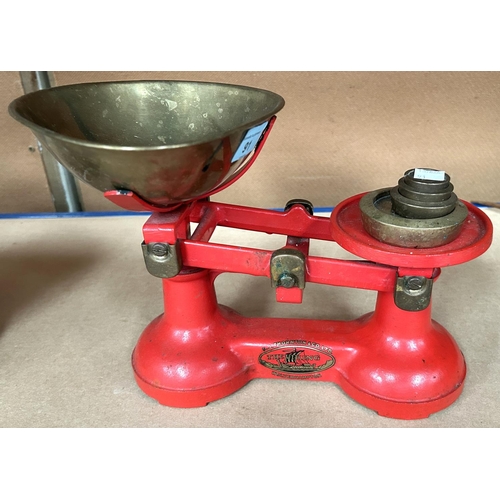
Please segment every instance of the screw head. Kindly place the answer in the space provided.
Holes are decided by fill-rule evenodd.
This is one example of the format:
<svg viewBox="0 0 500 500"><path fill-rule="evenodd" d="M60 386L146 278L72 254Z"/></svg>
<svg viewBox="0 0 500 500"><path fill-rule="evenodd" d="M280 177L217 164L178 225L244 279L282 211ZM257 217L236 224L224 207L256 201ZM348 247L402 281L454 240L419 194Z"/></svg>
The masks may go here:
<svg viewBox="0 0 500 500"><path fill-rule="evenodd" d="M151 248L151 252L156 256L161 257L166 256L168 253L168 247L166 244L160 243L154 243Z"/></svg>
<svg viewBox="0 0 500 500"><path fill-rule="evenodd" d="M414 276L410 277L408 277L405 281L406 289L414 291L418 291L422 289L424 285L425 281L425 278Z"/></svg>
<svg viewBox="0 0 500 500"><path fill-rule="evenodd" d="M296 284L297 281L295 276L291 274L287 273L282 273L278 279L277 285L280 287L289 288L293 288Z"/></svg>

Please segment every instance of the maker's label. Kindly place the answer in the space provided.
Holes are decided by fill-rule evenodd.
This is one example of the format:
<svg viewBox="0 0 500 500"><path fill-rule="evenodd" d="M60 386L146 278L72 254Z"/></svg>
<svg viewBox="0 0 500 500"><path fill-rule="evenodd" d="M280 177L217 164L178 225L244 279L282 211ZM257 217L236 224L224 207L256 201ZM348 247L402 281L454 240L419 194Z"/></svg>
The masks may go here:
<svg viewBox="0 0 500 500"><path fill-rule="evenodd" d="M233 156L231 162L235 162L251 152L256 146L263 132L267 126L269 122L265 122L248 130Z"/></svg>
<svg viewBox="0 0 500 500"><path fill-rule="evenodd" d="M335 365L335 359L330 348L314 342L302 340L282 340L264 348L259 357L259 362L264 366L272 370L272 374L280 377L297 379L302 378L321 378L320 372L328 369Z"/></svg>

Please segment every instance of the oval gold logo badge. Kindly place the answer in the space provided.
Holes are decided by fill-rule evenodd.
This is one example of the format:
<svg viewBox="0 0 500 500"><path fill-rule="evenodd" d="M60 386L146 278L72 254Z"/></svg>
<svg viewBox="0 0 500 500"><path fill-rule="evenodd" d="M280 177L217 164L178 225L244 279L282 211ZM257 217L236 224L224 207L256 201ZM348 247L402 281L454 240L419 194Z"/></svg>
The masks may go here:
<svg viewBox="0 0 500 500"><path fill-rule="evenodd" d="M298 340L283 340L275 343L268 347L264 348L259 357L260 364L276 372L302 374L315 373L330 369L335 363L335 359L330 348L310 341Z"/></svg>

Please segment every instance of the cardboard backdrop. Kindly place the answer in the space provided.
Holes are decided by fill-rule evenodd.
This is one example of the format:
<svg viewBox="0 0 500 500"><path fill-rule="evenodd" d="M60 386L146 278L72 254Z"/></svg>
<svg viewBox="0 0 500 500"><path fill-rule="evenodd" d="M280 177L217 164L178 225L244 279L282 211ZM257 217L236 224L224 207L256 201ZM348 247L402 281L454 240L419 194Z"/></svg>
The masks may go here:
<svg viewBox="0 0 500 500"><path fill-rule="evenodd" d="M279 93L286 101L262 154L249 172L233 186L213 197L217 201L265 207L282 207L290 198L307 198L316 206L333 206L350 195L394 185L407 169L425 167L446 170L450 175L458 196L469 201L500 201L500 72L146 72L54 72L56 85L108 80L173 79L225 82L260 87ZM41 160L31 131L13 120L7 113L7 104L23 93L19 73L0 71L0 213L54 211ZM89 211L119 210L96 190L80 182L85 209Z"/></svg>

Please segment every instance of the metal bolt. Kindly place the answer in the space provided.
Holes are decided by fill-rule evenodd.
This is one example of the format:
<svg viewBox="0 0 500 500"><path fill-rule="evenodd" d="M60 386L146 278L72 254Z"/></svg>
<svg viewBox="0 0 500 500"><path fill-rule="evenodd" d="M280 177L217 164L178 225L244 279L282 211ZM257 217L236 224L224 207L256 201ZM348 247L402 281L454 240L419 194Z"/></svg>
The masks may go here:
<svg viewBox="0 0 500 500"><path fill-rule="evenodd" d="M166 256L168 253L168 245L161 243L156 243L152 245L151 250L151 251L155 256L160 257Z"/></svg>
<svg viewBox="0 0 500 500"><path fill-rule="evenodd" d="M409 290L416 291L421 290L424 285L425 281L425 278L413 276L406 279L405 282L406 288Z"/></svg>
<svg viewBox="0 0 500 500"><path fill-rule="evenodd" d="M281 274L278 280L277 286L287 288L292 288L296 285L297 281L297 278L292 274L286 273Z"/></svg>

